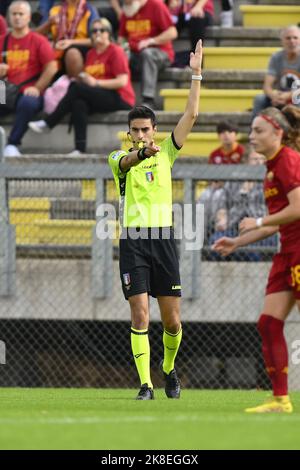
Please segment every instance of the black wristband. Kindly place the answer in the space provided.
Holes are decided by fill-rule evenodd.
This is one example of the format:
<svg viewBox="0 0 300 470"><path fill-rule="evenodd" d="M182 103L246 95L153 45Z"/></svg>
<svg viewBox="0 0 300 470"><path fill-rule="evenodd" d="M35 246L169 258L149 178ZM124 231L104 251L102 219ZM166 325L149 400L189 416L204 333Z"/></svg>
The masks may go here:
<svg viewBox="0 0 300 470"><path fill-rule="evenodd" d="M140 161L142 161L146 159L146 158L150 158L145 154L146 148L144 147L140 149L139 149L137 153L137 156Z"/></svg>

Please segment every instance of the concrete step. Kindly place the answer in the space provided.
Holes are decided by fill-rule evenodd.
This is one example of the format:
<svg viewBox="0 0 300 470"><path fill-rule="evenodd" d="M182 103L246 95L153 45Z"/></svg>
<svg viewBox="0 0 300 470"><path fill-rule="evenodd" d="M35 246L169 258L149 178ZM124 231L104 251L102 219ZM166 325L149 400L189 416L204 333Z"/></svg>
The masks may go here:
<svg viewBox="0 0 300 470"><path fill-rule="evenodd" d="M265 47L241 47L237 48L229 47L207 47L204 51L204 64L205 70L217 69L254 70L266 70L271 54L279 50L279 48Z"/></svg>
<svg viewBox="0 0 300 470"><path fill-rule="evenodd" d="M240 10L243 15L243 26L248 27L283 27L287 26L291 24L300 24L300 4L296 5L241 5Z"/></svg>
<svg viewBox="0 0 300 470"><path fill-rule="evenodd" d="M113 113L93 115L89 117L88 136L88 152L100 155L107 155L113 150L119 148L120 143L117 136L118 132L123 131L127 129L127 111L120 111ZM51 133L43 135L37 135L30 131L25 134L21 150L23 154L45 154L54 152L58 154L68 153L74 148L73 135L68 133L68 118L61 123ZM219 121L229 119L237 125L241 132L248 132L250 123L251 113L200 113L194 126L194 132L214 132ZM172 112L156 111L158 122L158 129L162 131L171 131L176 125L183 113L177 112ZM12 117L10 116L3 119L2 125L8 131L12 122ZM78 188L77 182L70 186L71 193L80 194L80 188Z"/></svg>
<svg viewBox="0 0 300 470"><path fill-rule="evenodd" d="M249 111L253 106L253 101L256 96L261 93L260 90L228 90L224 89L219 90L207 89L202 88L201 92L200 105L201 112L238 112ZM189 93L189 89L164 89L160 93L164 101L164 111L184 111Z"/></svg>
<svg viewBox="0 0 300 470"><path fill-rule="evenodd" d="M183 158L186 157L199 157L200 159L204 157L208 157L209 154L220 145L217 133L203 133L193 132L188 135L186 142L183 147L179 152L179 156ZM121 148L126 151L130 148L130 144L128 140L127 134L124 132L119 132L118 137L120 141ZM169 134L165 132L157 132L155 136L155 141L158 146ZM248 138L246 134L244 135L238 135L238 140L243 143L247 142Z"/></svg>
<svg viewBox="0 0 300 470"><path fill-rule="evenodd" d="M216 46L220 47L231 46L242 47L240 46L275 47L280 47L280 28L260 28L254 27L250 28L246 28L239 26L228 28L223 28L219 26L211 26L206 29L206 33L205 46ZM190 43L188 37L188 32L185 28L181 33L178 39L174 41L174 47L176 51L188 49L190 48Z"/></svg>

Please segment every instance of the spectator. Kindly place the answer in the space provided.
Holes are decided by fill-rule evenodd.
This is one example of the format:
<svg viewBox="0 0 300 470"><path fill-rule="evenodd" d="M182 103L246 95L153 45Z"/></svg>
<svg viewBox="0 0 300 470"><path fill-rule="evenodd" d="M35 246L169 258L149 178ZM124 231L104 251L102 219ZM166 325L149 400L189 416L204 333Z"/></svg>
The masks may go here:
<svg viewBox="0 0 300 470"><path fill-rule="evenodd" d="M173 21L176 25L178 33L179 35L186 26L188 28L191 47L190 50L194 50L198 39L204 40L206 27L213 24L214 8L213 0L165 0L165 3L168 5ZM181 51L176 53L174 65L180 67L188 66L190 51Z"/></svg>
<svg viewBox="0 0 300 470"><path fill-rule="evenodd" d="M8 8L12 2L12 0L1 0L0 7L0 15L3 15L1 16L6 17L7 12Z"/></svg>
<svg viewBox="0 0 300 470"><path fill-rule="evenodd" d="M174 57L174 52L172 44L172 40L177 37L177 32L170 15L167 6L160 0L125 0L123 11L120 22L119 39L120 43L127 39L129 43L130 51L130 64L134 77L141 73L141 92L143 105L154 109L154 102L156 94L158 76L158 72L172 64Z"/></svg>
<svg viewBox="0 0 300 470"><path fill-rule="evenodd" d="M270 59L267 73L264 80L263 90L264 94L256 96L254 103L253 114L253 118L262 110L267 107L272 106L276 107L280 109L287 104L292 103L292 94L299 85L300 73L300 28L297 26L290 26L281 31L281 40L283 49L273 54Z"/></svg>
<svg viewBox="0 0 300 470"><path fill-rule="evenodd" d="M224 189L218 202L218 207L215 216L215 232L211 234L209 241L209 245L214 244L216 240L224 236L237 236L239 223L245 217L262 217L266 215L266 208L264 194L263 183L251 181L245 181L241 182L225 182ZM276 246L278 237L274 236L255 244L253 252L243 253L237 253L232 256L231 260L257 261L261 259L261 254L254 250L256 246ZM265 156L256 152L251 150L248 157L248 165L264 165L265 161ZM219 254L214 254L213 258L221 259Z"/></svg>
<svg viewBox="0 0 300 470"><path fill-rule="evenodd" d="M32 81L21 87L19 96L16 106L16 114L12 129L8 138L8 144L4 151L4 156L21 156L17 146L21 144L21 140L27 129L28 123L38 111L42 110L43 102L42 93L49 84L54 76L57 70L52 49L47 39L37 33L30 30L29 25L31 17L31 9L30 5L27 1L17 0L12 2L9 8L9 19L12 30L8 37L7 48L7 64L3 59L3 55L5 36L0 37L0 49L1 53L0 64L0 78L7 78L10 82L18 85L32 78ZM0 105L0 115L4 116L10 112L5 105Z"/></svg>
<svg viewBox="0 0 300 470"><path fill-rule="evenodd" d="M233 26L233 0L221 0L221 6L222 10L220 14L220 23L221 27L226 28L234 27Z"/></svg>
<svg viewBox="0 0 300 470"><path fill-rule="evenodd" d="M7 30L7 26L5 18L1 15L0 16L0 36L5 35Z"/></svg>
<svg viewBox="0 0 300 470"><path fill-rule="evenodd" d="M135 103L135 98L130 79L130 72L127 56L121 47L111 42L112 27L106 18L93 21L91 32L93 47L87 54L84 72L80 73L78 81L71 83L67 93L61 101L55 111L44 120L29 123L30 128L36 132L41 133L56 126L66 114L71 113L71 118L75 131L75 149L70 155L78 155L86 151L88 114L96 112L108 112L118 110L129 110Z"/></svg>
<svg viewBox="0 0 300 470"><path fill-rule="evenodd" d="M235 164L240 163L242 158L245 151L244 147L237 142L237 136L238 130L236 126L229 122L220 122L217 126L217 131L221 146L212 152L209 157L209 164Z"/></svg>
<svg viewBox="0 0 300 470"><path fill-rule="evenodd" d="M58 5L56 5L50 10L49 19L36 30L42 34L46 35L50 34L53 41L56 54L56 58L62 60L63 64L63 71L70 77L77 77L82 70L85 56L88 50L91 46L91 41L89 37L89 32L92 22L99 17L96 9L85 0L64 0Z"/></svg>

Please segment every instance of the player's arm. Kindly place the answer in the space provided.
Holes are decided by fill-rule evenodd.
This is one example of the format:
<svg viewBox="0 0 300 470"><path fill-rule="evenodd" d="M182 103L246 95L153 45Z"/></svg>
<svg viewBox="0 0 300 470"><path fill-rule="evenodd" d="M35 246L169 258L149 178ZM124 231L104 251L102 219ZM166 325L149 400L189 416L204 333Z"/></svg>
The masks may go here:
<svg viewBox="0 0 300 470"><path fill-rule="evenodd" d="M53 60L49 62L44 66L43 71L38 80L35 84L35 87L41 92L43 92L51 82L58 69L57 64L55 60Z"/></svg>
<svg viewBox="0 0 300 470"><path fill-rule="evenodd" d="M273 88L276 78L274 75L266 74L266 75L264 79L263 90L266 95L271 99L273 99L278 92L278 91Z"/></svg>
<svg viewBox="0 0 300 470"><path fill-rule="evenodd" d="M200 79L192 79L191 86L187 103L185 111L183 115L175 128L173 133L175 141L178 147L182 147L195 122L198 115L199 102L200 96ZM190 66L192 70L192 74L197 77L201 77L202 57L202 41L198 40L196 47L195 52L190 54Z"/></svg>
<svg viewBox="0 0 300 470"><path fill-rule="evenodd" d="M248 232L237 237L231 238L227 237L223 237L217 240L212 246L212 250L217 252L223 256L227 256L234 252L238 248L251 244L264 239L278 232L279 227L262 227L254 231Z"/></svg>
<svg viewBox="0 0 300 470"><path fill-rule="evenodd" d="M128 171L130 168L139 164L144 160L153 156L160 150L160 147L156 145L153 142L148 145L132 151L127 154L120 159L119 166L120 170L124 173Z"/></svg>
<svg viewBox="0 0 300 470"><path fill-rule="evenodd" d="M259 219L251 218L244 218L240 224L239 228L241 233L255 230L259 227L267 227L278 226L288 224L300 220L300 187L297 187L288 193L287 196L290 204L280 211L276 213L269 215Z"/></svg>

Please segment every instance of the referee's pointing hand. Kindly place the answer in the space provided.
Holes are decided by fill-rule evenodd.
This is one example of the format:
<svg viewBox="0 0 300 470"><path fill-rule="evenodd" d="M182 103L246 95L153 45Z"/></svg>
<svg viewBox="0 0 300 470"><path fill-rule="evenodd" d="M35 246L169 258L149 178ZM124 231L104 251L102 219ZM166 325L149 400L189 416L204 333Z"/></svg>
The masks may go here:
<svg viewBox="0 0 300 470"><path fill-rule="evenodd" d="M147 157L149 157L153 156L160 151L160 147L154 144L154 141L151 141L150 143L144 146L144 151Z"/></svg>

